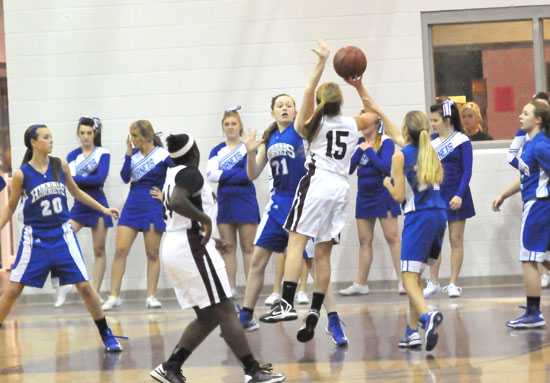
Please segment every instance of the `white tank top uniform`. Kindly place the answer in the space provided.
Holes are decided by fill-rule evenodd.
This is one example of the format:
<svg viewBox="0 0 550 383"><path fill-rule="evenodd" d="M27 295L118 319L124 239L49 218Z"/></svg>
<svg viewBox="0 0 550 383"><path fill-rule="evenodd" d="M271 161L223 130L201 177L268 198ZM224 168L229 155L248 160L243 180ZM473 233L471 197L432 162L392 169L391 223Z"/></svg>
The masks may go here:
<svg viewBox="0 0 550 383"><path fill-rule="evenodd" d="M167 274L174 288L178 302L183 309L196 306L201 309L221 302L231 297L231 291L223 259L216 249L214 240L210 239L205 247L201 243L203 236L199 223L172 211L169 204L171 194L176 186L176 177L186 166L180 165L167 170L165 184L163 188L164 217L166 224L166 231L162 247L162 260ZM195 177L200 176L203 183L202 187L191 196L190 200L194 206L211 217L213 227L215 227L216 204L212 193L212 189L204 180L197 169L193 169Z"/></svg>
<svg viewBox="0 0 550 383"><path fill-rule="evenodd" d="M305 165L307 169L307 173L301 180L297 189L292 207L285 223L285 229L309 236L317 242L324 242L337 239L344 226L347 213L349 184L348 177L351 159L358 139L360 135L355 118L339 115L330 117L324 116L321 120L318 134L306 148L307 158Z"/></svg>

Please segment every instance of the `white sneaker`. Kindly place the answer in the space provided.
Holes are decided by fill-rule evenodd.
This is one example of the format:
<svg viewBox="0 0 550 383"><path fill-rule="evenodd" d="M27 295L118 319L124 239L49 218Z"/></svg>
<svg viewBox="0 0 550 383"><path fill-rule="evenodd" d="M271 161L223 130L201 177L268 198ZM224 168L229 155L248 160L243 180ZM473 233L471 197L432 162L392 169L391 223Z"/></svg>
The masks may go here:
<svg viewBox="0 0 550 383"><path fill-rule="evenodd" d="M121 301L120 297L117 297L109 295L109 296L105 302L102 306L103 311L108 311L114 308L121 305Z"/></svg>
<svg viewBox="0 0 550 383"><path fill-rule="evenodd" d="M462 288L459 287L454 284L450 284L447 286L445 286L442 290L443 293L447 293L449 298L461 297Z"/></svg>
<svg viewBox="0 0 550 383"><path fill-rule="evenodd" d="M162 303L156 299L156 298L153 294L146 299L146 307L149 308L160 308L162 307Z"/></svg>
<svg viewBox="0 0 550 383"><path fill-rule="evenodd" d="M544 288L548 288L550 284L550 275L546 273L543 273L541 276L541 287Z"/></svg>
<svg viewBox="0 0 550 383"><path fill-rule="evenodd" d="M305 305L310 303L310 301L306 292L304 291L299 291L297 294L296 298L296 302L301 305Z"/></svg>
<svg viewBox="0 0 550 383"><path fill-rule="evenodd" d="M345 289L339 290L339 294L346 296L357 295L365 295L369 294L369 289L368 285L361 285L354 281L352 285Z"/></svg>
<svg viewBox="0 0 550 383"><path fill-rule="evenodd" d="M399 282L398 285L398 294L401 295L406 295L406 291L404 287L403 282Z"/></svg>
<svg viewBox="0 0 550 383"><path fill-rule="evenodd" d="M61 307L65 302L67 294L71 291L74 285L65 285L63 286L59 286L56 290L56 300L53 307L57 308Z"/></svg>
<svg viewBox="0 0 550 383"><path fill-rule="evenodd" d="M436 293L440 292L441 290L440 284L438 283L436 284L432 283L428 278L426 288L423 289L423 294L425 298L427 298Z"/></svg>
<svg viewBox="0 0 550 383"><path fill-rule="evenodd" d="M276 302L280 300L281 296L279 293L272 292L264 301L265 305L266 305L270 307L274 305Z"/></svg>

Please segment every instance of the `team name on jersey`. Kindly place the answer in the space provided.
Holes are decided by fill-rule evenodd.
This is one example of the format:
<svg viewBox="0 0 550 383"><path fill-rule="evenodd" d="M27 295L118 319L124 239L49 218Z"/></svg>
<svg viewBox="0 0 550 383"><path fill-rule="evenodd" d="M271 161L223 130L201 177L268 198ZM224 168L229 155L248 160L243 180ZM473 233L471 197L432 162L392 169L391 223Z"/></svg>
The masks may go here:
<svg viewBox="0 0 550 383"><path fill-rule="evenodd" d="M138 167L133 170L133 178L134 180L138 180L155 167L155 162L153 158L150 158L150 159L146 161Z"/></svg>
<svg viewBox="0 0 550 383"><path fill-rule="evenodd" d="M97 168L98 164L96 160L92 159L86 164L82 167L77 169L77 174L75 175L82 176L86 176L91 173Z"/></svg>
<svg viewBox="0 0 550 383"><path fill-rule="evenodd" d="M454 146L452 142L449 142L449 143L438 149L436 152L440 160L444 158L450 153L453 151L454 151Z"/></svg>
<svg viewBox="0 0 550 383"><path fill-rule="evenodd" d="M240 152L236 152L236 153L222 163L220 163L220 169L223 170L228 170L233 168L239 161L243 159L243 154Z"/></svg>
<svg viewBox="0 0 550 383"><path fill-rule="evenodd" d="M32 203L43 197L50 195L56 195L60 194L65 196L65 185L59 182L47 182L42 184L41 184L31 190L30 194L32 198Z"/></svg>
<svg viewBox="0 0 550 383"><path fill-rule="evenodd" d="M267 155L268 159L270 160L275 157L282 156L286 156L290 158L295 158L295 153L294 146L290 144L286 143L277 143L272 145L271 145L268 150Z"/></svg>

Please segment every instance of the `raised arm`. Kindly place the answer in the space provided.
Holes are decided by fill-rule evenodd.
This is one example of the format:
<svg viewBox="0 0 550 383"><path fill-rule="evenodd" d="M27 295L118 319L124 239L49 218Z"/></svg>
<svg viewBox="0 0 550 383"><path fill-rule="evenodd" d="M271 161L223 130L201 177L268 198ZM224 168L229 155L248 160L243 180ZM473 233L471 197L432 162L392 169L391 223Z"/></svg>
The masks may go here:
<svg viewBox="0 0 550 383"><path fill-rule="evenodd" d="M250 180L256 180L267 163L267 154L264 139L256 140L257 130L249 130L245 136L242 140L246 147L247 151L247 159L246 168L247 174Z"/></svg>
<svg viewBox="0 0 550 383"><path fill-rule="evenodd" d="M302 101L302 105L297 115L294 125L296 131L303 137L307 134L304 130L305 125L312 115L315 109L315 90L318 84L322 74L330 52L329 48L325 41L319 39L317 42L319 47L310 49L318 56L318 60L307 82Z"/></svg>
<svg viewBox="0 0 550 383"><path fill-rule="evenodd" d="M11 218L17 207L20 198L22 193L23 187L24 176L22 170L17 170L14 174L12 179L11 192L8 203L6 208L2 209L0 216L0 230L2 230L5 225Z"/></svg>

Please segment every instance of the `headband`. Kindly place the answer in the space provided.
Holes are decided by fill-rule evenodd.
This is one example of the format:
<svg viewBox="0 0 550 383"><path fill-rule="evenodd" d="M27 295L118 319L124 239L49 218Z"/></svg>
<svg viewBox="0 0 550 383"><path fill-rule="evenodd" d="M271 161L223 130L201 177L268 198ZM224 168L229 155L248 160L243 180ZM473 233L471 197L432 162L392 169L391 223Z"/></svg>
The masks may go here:
<svg viewBox="0 0 550 383"><path fill-rule="evenodd" d="M195 141L194 141L193 137L192 137L188 135L189 140L188 141L182 148L174 152L171 152L170 155L171 158L178 158L186 154L192 147L193 146Z"/></svg>
<svg viewBox="0 0 550 383"><path fill-rule="evenodd" d="M241 109L241 105L236 105L236 106L229 108L224 111L224 115L225 114L233 112L236 112Z"/></svg>
<svg viewBox="0 0 550 383"><path fill-rule="evenodd" d="M39 128L44 127L44 125L40 124L35 124L32 129L29 137L32 139L35 139L36 137L36 133Z"/></svg>
<svg viewBox="0 0 550 383"><path fill-rule="evenodd" d="M450 99L446 99L443 103L442 105L443 111L443 117L451 117L452 115L452 111L451 106L455 104L454 100Z"/></svg>

